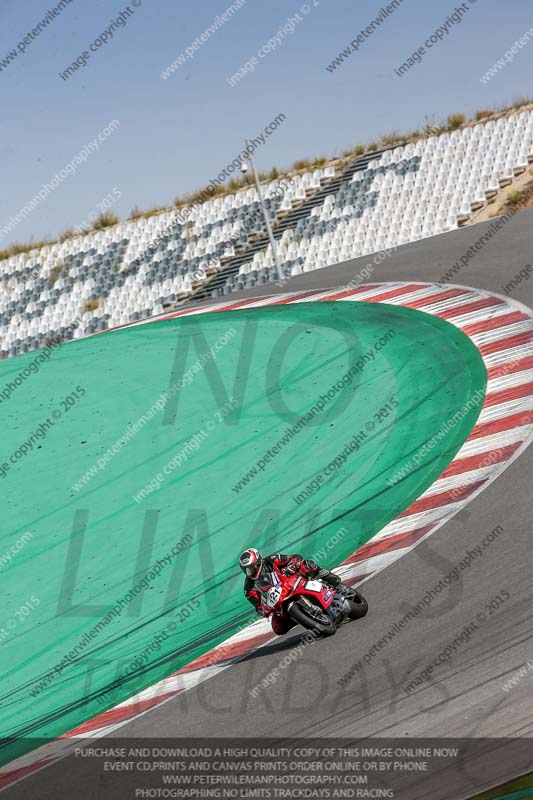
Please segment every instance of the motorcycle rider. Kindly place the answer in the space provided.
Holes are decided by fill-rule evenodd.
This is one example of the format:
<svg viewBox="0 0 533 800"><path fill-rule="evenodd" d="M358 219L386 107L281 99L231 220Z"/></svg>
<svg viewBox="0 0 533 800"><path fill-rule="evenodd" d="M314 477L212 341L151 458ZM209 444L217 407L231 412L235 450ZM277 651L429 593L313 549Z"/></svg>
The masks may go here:
<svg viewBox="0 0 533 800"><path fill-rule="evenodd" d="M253 604L259 616L265 616L260 606L260 595L255 585L258 578L266 571L271 572L275 568L287 575L298 574L305 577L318 579L335 588L341 583L341 578L334 573L322 568L313 559L305 559L299 554L288 555L279 553L266 556L262 556L256 548L249 548L242 552L239 558L239 564L246 576L244 586L244 595ZM298 623L274 612L271 616L271 623L273 631L278 635L282 635L287 632Z"/></svg>

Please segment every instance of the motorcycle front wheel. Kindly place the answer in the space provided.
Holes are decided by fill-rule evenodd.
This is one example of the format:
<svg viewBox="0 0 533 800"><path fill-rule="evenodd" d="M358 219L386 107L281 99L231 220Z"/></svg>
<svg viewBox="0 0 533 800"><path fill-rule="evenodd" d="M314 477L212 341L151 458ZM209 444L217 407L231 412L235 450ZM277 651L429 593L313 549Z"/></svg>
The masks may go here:
<svg viewBox="0 0 533 800"><path fill-rule="evenodd" d="M347 615L352 620L360 619L366 615L368 611L368 603L364 597L358 592L352 589L350 595L346 597L345 601L348 605Z"/></svg>
<svg viewBox="0 0 533 800"><path fill-rule="evenodd" d="M322 636L330 636L336 633L337 627L334 622L330 621L327 623L319 620L313 616L313 614L306 610L304 604L294 602L288 611L289 616L296 622L305 628L314 632Z"/></svg>

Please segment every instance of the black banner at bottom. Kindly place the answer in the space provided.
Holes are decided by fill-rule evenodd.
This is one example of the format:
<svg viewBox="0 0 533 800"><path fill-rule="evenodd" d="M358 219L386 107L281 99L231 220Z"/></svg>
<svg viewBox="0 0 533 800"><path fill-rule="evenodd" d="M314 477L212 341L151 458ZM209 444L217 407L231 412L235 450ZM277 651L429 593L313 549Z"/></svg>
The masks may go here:
<svg viewBox="0 0 533 800"><path fill-rule="evenodd" d="M30 766L9 776L9 765L2 769L3 800L37 797L41 800L61 800L66 797L81 800L158 800L165 798L268 798L272 800L319 798L394 798L402 800L463 800L533 770L533 739L410 739L262 738L259 731L257 739L122 739L116 738L76 739L66 757L51 762L45 769L34 772Z"/></svg>

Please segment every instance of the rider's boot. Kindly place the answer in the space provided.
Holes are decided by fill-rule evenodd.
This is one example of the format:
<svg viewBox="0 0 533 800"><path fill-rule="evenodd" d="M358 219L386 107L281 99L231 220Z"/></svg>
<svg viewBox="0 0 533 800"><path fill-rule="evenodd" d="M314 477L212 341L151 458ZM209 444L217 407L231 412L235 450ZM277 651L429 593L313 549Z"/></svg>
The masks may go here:
<svg viewBox="0 0 533 800"><path fill-rule="evenodd" d="M327 570L323 569L319 572L318 576L321 580L336 589L341 583L341 578L336 574Z"/></svg>

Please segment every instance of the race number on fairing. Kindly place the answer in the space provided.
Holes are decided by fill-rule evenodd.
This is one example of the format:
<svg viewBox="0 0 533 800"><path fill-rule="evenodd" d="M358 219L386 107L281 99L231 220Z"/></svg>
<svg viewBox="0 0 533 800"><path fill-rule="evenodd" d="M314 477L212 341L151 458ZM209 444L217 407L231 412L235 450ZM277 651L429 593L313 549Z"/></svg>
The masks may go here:
<svg viewBox="0 0 533 800"><path fill-rule="evenodd" d="M281 596L282 592L282 585L280 581L275 587L273 587L268 591L265 603L270 607L274 607L278 602Z"/></svg>

